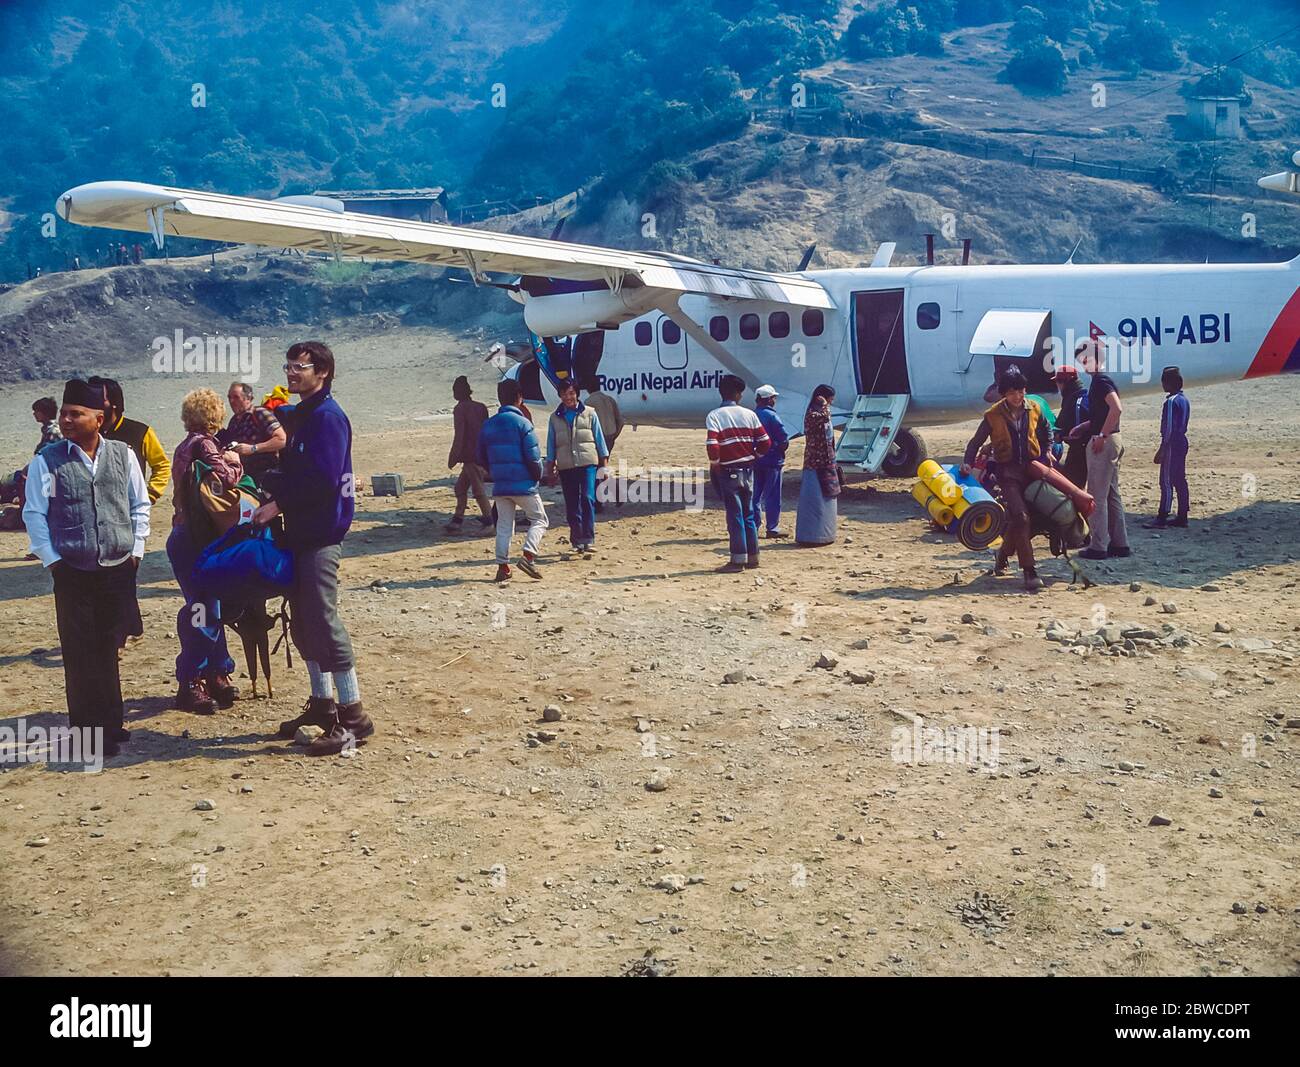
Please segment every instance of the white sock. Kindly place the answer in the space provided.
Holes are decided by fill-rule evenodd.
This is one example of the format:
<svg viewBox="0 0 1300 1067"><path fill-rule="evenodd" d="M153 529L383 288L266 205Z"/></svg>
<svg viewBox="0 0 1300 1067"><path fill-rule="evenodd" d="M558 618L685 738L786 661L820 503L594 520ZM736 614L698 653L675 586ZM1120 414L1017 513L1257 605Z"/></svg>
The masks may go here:
<svg viewBox="0 0 1300 1067"><path fill-rule="evenodd" d="M324 672L316 662L307 659L306 663L311 685L311 695L316 698L332 699L334 695L332 677L329 672Z"/></svg>
<svg viewBox="0 0 1300 1067"><path fill-rule="evenodd" d="M355 667L343 672L333 672L333 678L338 694L338 703L342 705L353 704L360 701L359 683L357 677Z"/></svg>

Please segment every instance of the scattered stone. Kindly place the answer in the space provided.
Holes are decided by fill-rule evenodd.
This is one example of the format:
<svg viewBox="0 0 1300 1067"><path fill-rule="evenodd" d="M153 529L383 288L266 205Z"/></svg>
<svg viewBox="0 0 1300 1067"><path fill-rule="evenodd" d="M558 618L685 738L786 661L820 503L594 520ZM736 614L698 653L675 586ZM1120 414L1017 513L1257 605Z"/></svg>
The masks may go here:
<svg viewBox="0 0 1300 1067"><path fill-rule="evenodd" d="M1218 584L1208 583L1201 586L1202 591L1214 593L1221 591L1221 587Z"/></svg>
<svg viewBox="0 0 1300 1067"><path fill-rule="evenodd" d="M1144 606L1148 606L1148 607L1156 605L1157 601L1155 597L1148 595L1144 600Z"/></svg>
<svg viewBox="0 0 1300 1067"><path fill-rule="evenodd" d="M193 810L202 811L212 811L216 809L216 805L214 801L210 799L199 799L194 805Z"/></svg>
<svg viewBox="0 0 1300 1067"><path fill-rule="evenodd" d="M1161 604L1161 612L1167 614L1172 614L1177 613L1178 609L1176 604L1171 601L1169 602L1165 602Z"/></svg>
<svg viewBox="0 0 1300 1067"><path fill-rule="evenodd" d="M962 624L973 624L976 620L974 615L970 612L962 613L961 620Z"/></svg>
<svg viewBox="0 0 1300 1067"><path fill-rule="evenodd" d="M834 653L829 650L823 650L820 654L814 666L823 669L832 669L838 665L838 659Z"/></svg>
<svg viewBox="0 0 1300 1067"><path fill-rule="evenodd" d="M871 671L857 671L851 670L846 673L852 684L869 684L874 683L876 675Z"/></svg>
<svg viewBox="0 0 1300 1067"><path fill-rule="evenodd" d="M1129 583L1129 592L1137 592L1141 590L1141 583L1134 581Z"/></svg>
<svg viewBox="0 0 1300 1067"><path fill-rule="evenodd" d="M687 883L685 876L678 874L668 874L662 876L656 883L654 888L663 890L673 894L681 891L685 888Z"/></svg>
<svg viewBox="0 0 1300 1067"><path fill-rule="evenodd" d="M44 835L28 841L27 843L27 847L39 848L48 846L51 842L51 839L47 836Z"/></svg>
<svg viewBox="0 0 1300 1067"><path fill-rule="evenodd" d="M1245 904L1240 902L1234 902L1231 907L1231 910L1233 914L1243 915L1247 913L1247 908Z"/></svg>
<svg viewBox="0 0 1300 1067"><path fill-rule="evenodd" d="M1134 764L1126 760L1123 760L1118 763L1118 769L1125 772L1133 772L1136 768Z"/></svg>
<svg viewBox="0 0 1300 1067"><path fill-rule="evenodd" d="M1266 817L1266 811L1261 807L1256 807L1253 812L1253 816L1258 817Z"/></svg>
<svg viewBox="0 0 1300 1067"><path fill-rule="evenodd" d="M1167 826L1172 824L1172 820L1168 816L1161 813L1156 813L1151 818L1148 824L1150 826Z"/></svg>
<svg viewBox="0 0 1300 1067"><path fill-rule="evenodd" d="M722 683L730 685L739 684L747 680L748 675L746 671L742 669L738 669L729 672L723 676Z"/></svg>
<svg viewBox="0 0 1300 1067"><path fill-rule="evenodd" d="M324 734L323 728L317 725L311 724L306 724L298 727L295 733L294 744L302 746L309 745Z"/></svg>
<svg viewBox="0 0 1300 1067"><path fill-rule="evenodd" d="M1233 632L1233 627L1228 623L1221 621L1216 621L1214 625L1214 632L1227 634Z"/></svg>
<svg viewBox="0 0 1300 1067"><path fill-rule="evenodd" d="M1104 929L1104 933L1111 936L1124 936L1127 932L1123 926L1112 926Z"/></svg>
<svg viewBox="0 0 1300 1067"><path fill-rule="evenodd" d="M742 882L736 882L731 887L731 891L738 894L746 892L748 887L746 883Z"/></svg>
<svg viewBox="0 0 1300 1067"><path fill-rule="evenodd" d="M1211 787L1208 795L1212 798L1218 799L1223 798L1224 794L1220 789Z"/></svg>
<svg viewBox="0 0 1300 1067"><path fill-rule="evenodd" d="M656 792L661 792L667 789L671 780L672 772L666 768L656 768L649 779L645 782L644 786L647 791Z"/></svg>
<svg viewBox="0 0 1300 1067"><path fill-rule="evenodd" d="M557 705L552 704L544 706L542 717L543 721L548 722L558 722L562 720L563 716L562 709Z"/></svg>
<svg viewBox="0 0 1300 1067"><path fill-rule="evenodd" d="M1199 666L1193 666L1184 668L1183 675L1195 681L1210 685L1214 684L1218 681L1219 675L1214 671L1208 668Z"/></svg>

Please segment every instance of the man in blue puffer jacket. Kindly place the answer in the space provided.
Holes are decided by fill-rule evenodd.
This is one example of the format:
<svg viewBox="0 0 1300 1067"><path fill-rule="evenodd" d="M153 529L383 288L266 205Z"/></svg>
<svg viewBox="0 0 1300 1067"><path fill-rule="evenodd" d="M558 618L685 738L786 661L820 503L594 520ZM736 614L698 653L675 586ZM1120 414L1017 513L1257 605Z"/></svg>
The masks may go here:
<svg viewBox="0 0 1300 1067"><path fill-rule="evenodd" d="M537 487L542 473L540 448L533 426L520 409L521 390L517 381L507 379L498 383L497 392L500 407L498 413L485 421L479 433L478 464L490 470L494 487L494 502L497 513L496 542L497 582L507 582L512 576L509 561L516 509L522 509L529 522L519 566L523 572L536 579L542 576L534 560L549 522Z"/></svg>
<svg viewBox="0 0 1300 1067"><path fill-rule="evenodd" d="M322 342L306 341L290 346L284 367L289 391L301 399L294 408L281 408L277 414L286 421L289 437L280 455L279 469L263 475L263 488L272 499L254 512L253 523L264 525L281 513L284 517L284 546L294 554L294 583L290 596L292 640L306 662L312 693L301 717L281 723L279 737L292 739L300 726L319 725L326 733L307 745L307 755L331 755L355 748L375 732L374 723L363 710L350 637L338 615L338 574L343 540L355 515L355 486L351 457L352 431L349 420L331 394L336 369L332 351Z"/></svg>

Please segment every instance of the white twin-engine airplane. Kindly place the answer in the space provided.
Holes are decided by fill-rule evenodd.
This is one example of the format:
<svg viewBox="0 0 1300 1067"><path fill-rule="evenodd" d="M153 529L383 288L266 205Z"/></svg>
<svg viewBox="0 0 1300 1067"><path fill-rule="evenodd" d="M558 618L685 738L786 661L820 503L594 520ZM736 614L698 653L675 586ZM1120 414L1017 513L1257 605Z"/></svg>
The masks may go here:
<svg viewBox="0 0 1300 1067"><path fill-rule="evenodd" d="M535 353L506 373L520 379L528 402L554 403L560 381L595 376L604 390L616 395L628 423L697 428L718 400L717 383L729 371L753 388L766 381L779 391L778 411L798 428L809 396L820 382L835 388L840 460L870 473L911 477L926 453L915 426L966 420L985 408L996 372L1010 362L1023 367L1033 392L1053 393L1052 363L1073 358L1077 338L1105 345L1108 370L1125 394L1158 391L1162 366L1177 365L1188 385L1300 372L1300 261L1252 265L889 266L894 245L882 245L870 268L773 272L728 268L673 254L620 250L346 212L340 202L318 197L291 197L270 201L130 182L98 182L75 187L61 196L56 209L67 222L152 234L160 248L166 235L464 267L475 282L505 288L521 303ZM489 280L489 274L516 275L511 282Z"/></svg>

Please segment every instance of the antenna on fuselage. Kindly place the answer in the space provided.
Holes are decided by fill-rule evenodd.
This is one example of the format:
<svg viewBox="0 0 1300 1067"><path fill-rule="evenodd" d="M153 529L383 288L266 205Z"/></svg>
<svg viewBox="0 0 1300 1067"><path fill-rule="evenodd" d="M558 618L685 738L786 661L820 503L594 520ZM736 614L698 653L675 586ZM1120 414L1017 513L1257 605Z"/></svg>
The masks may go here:
<svg viewBox="0 0 1300 1067"><path fill-rule="evenodd" d="M797 268L797 272L801 272L807 269L816 250L817 245L814 243L807 248L802 257Z"/></svg>
<svg viewBox="0 0 1300 1067"><path fill-rule="evenodd" d="M1079 249L1082 243L1083 238L1079 238L1076 242L1065 262L1065 265L1073 265L1075 255Z"/></svg>

